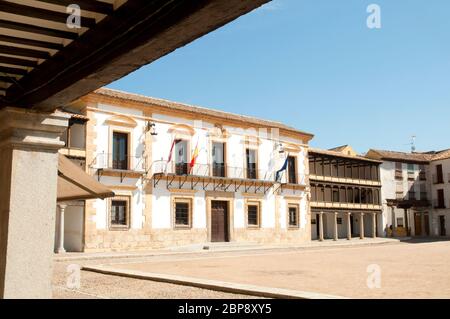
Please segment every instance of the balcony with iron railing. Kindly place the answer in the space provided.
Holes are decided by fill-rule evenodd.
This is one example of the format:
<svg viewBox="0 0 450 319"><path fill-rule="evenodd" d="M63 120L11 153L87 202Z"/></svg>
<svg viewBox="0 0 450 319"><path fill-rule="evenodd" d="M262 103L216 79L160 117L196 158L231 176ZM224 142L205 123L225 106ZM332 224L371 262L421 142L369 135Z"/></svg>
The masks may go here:
<svg viewBox="0 0 450 319"><path fill-rule="evenodd" d="M254 167L237 167L229 166L223 163L205 164L194 164L192 168L189 163L167 163L167 161L162 160L156 161L151 165L148 176L161 175L190 176L229 179L250 180L275 183L276 173L274 170L268 170L258 169ZM306 175L302 174L291 175L289 176L283 171L279 176L279 182L283 184L294 184L290 182L295 181L295 184L300 185L306 185L307 180Z"/></svg>
<svg viewBox="0 0 450 319"><path fill-rule="evenodd" d="M420 171L419 176L419 180L422 181L426 181L427 179L426 172L424 171Z"/></svg>
<svg viewBox="0 0 450 319"><path fill-rule="evenodd" d="M443 184L444 182L444 180L443 175L433 174L432 179L433 180L433 184Z"/></svg>
<svg viewBox="0 0 450 319"><path fill-rule="evenodd" d="M403 171L401 170L395 170L395 179L398 180L403 180Z"/></svg>
<svg viewBox="0 0 450 319"><path fill-rule="evenodd" d="M146 156L117 156L110 153L98 153L95 157L91 164L89 165L90 169L95 170L100 181L101 176L110 174L115 175L119 175L122 181L126 176L133 177L138 177L144 175L146 172Z"/></svg>
<svg viewBox="0 0 450 319"><path fill-rule="evenodd" d="M445 200L434 199L433 202L433 207L436 209L447 209L445 208L450 207L450 201L448 206L446 206Z"/></svg>

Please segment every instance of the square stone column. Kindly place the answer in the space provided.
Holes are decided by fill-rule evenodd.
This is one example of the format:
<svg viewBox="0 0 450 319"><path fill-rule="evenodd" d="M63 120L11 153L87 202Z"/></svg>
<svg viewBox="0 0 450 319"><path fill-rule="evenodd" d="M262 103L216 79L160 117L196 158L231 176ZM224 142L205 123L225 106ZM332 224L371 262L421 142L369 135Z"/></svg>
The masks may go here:
<svg viewBox="0 0 450 319"><path fill-rule="evenodd" d="M360 224L359 222L360 228L360 238L361 240L365 239L364 228L364 215L366 214L362 213L360 215Z"/></svg>
<svg viewBox="0 0 450 319"><path fill-rule="evenodd" d="M319 241L324 241L324 235L323 218L323 214L325 213L321 212L319 214L318 212L319 222Z"/></svg>
<svg viewBox="0 0 450 319"><path fill-rule="evenodd" d="M0 298L51 298L52 294L51 284L54 243L56 204L58 160L58 149L65 145L59 138L68 125L68 116L61 113L42 113L30 110L11 108L0 109L0 264Z"/></svg>

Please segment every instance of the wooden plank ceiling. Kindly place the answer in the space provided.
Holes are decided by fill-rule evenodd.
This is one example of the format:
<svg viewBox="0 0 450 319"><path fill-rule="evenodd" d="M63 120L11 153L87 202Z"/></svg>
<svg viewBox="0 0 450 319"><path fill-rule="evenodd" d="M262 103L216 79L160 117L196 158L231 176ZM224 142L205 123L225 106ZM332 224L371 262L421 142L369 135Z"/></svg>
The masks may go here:
<svg viewBox="0 0 450 319"><path fill-rule="evenodd" d="M270 0L82 0L0 0L0 108L9 106L51 110L68 103L141 67L256 8ZM67 6L72 4L78 4L81 9L81 28L69 28L66 23L68 17Z"/></svg>

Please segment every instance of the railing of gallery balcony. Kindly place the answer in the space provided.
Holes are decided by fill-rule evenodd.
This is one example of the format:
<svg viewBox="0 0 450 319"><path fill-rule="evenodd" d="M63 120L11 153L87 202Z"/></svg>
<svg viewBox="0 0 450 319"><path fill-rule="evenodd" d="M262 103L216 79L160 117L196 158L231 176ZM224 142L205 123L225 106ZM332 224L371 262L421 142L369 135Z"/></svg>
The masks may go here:
<svg viewBox="0 0 450 319"><path fill-rule="evenodd" d="M153 162L147 174L148 178L153 179L153 183L155 188L163 177L167 177L167 188L175 186L176 182L180 188L188 183L193 188L198 185L202 185L204 189L211 185L215 190L236 191L243 187L244 191L248 191L252 186L254 191L264 191L265 194L274 184L288 185L291 187L305 187L307 180L306 175L302 175L298 174L294 176L291 175L290 181L295 180L296 184L288 183L289 178L285 172L281 172L278 177L278 181L276 181L276 170L268 170L258 169L251 167L239 167L229 166L225 164L194 164L191 168L190 163L175 163L161 160Z"/></svg>

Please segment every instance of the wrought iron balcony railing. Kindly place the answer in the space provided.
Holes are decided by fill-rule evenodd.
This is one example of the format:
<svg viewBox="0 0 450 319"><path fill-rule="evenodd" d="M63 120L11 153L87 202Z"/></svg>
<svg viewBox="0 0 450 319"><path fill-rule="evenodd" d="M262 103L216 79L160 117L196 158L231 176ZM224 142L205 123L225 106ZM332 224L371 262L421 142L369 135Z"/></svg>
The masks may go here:
<svg viewBox="0 0 450 319"><path fill-rule="evenodd" d="M167 161L162 160L153 162L150 169L150 176L157 174L161 174L183 176L190 176L213 177L235 179L245 179L271 182L275 182L276 175L276 171L258 169L251 167L235 167L220 163L210 164L195 164L192 168L189 163L167 163ZM295 177L296 184L305 185L307 180L305 175L296 174ZM286 175L286 171L278 175L280 183L288 183L289 179ZM291 175L291 181L294 179Z"/></svg>
<svg viewBox="0 0 450 319"><path fill-rule="evenodd" d="M439 209L443 209L447 208L446 203L445 205L445 200L440 200L437 199L433 200L433 207Z"/></svg>
<svg viewBox="0 0 450 319"><path fill-rule="evenodd" d="M140 172L146 172L146 156L125 156L108 153L98 153L90 167L97 169L101 169L122 170Z"/></svg>

